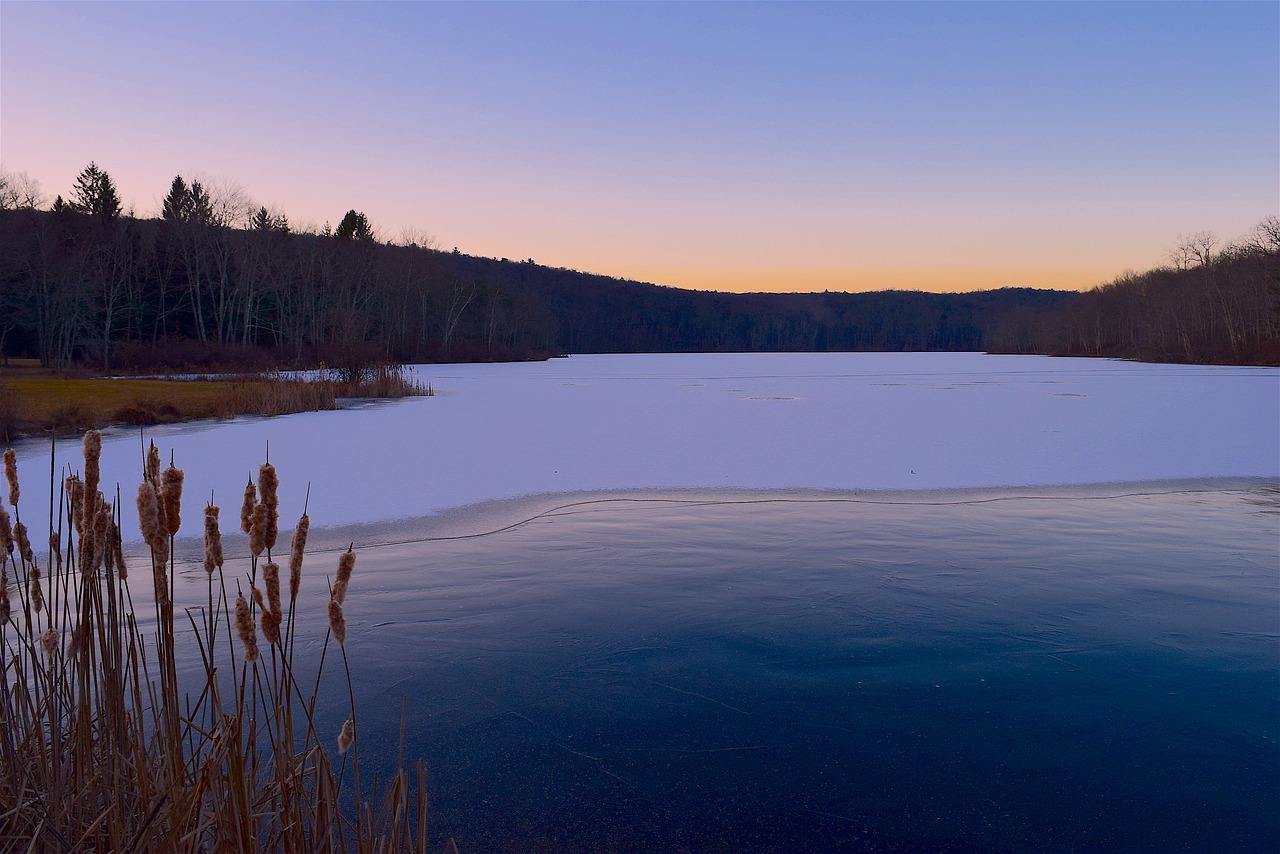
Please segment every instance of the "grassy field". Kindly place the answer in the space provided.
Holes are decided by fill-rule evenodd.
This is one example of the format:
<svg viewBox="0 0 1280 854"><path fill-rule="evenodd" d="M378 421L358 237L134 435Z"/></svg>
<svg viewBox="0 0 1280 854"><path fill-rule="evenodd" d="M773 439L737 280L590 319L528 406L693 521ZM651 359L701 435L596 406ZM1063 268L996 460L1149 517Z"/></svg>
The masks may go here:
<svg viewBox="0 0 1280 854"><path fill-rule="evenodd" d="M374 368L366 382L356 385L321 379L303 380L274 375L251 375L221 379L198 380L114 378L70 375L42 368L33 360L11 360L8 366L0 367L0 442L26 435L76 432L114 424L145 425L212 418L229 418L244 414L275 415L335 408L339 397L398 397L431 393L431 389L418 386L395 367Z"/></svg>

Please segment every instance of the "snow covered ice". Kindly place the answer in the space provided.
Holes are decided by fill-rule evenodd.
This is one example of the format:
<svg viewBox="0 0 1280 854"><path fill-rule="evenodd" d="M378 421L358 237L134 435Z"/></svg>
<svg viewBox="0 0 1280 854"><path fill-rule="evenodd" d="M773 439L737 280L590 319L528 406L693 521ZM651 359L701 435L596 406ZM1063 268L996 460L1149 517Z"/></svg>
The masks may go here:
<svg viewBox="0 0 1280 854"><path fill-rule="evenodd" d="M968 353L806 353L802 354L662 354L586 355L532 363L429 365L414 369L438 394L338 411L156 427L146 434L186 472L187 506L195 506L211 493L223 507L237 506L247 476L255 474L267 446L282 479L282 520L296 519L309 481L312 524L334 526L422 516L483 501L546 493L588 490L699 488L886 490L1081 484L1214 477L1280 477L1280 369L1196 366ZM131 497L140 471L138 430L121 428L104 433L103 479ZM34 439L19 445L24 506L48 507L48 445ZM58 465L80 467L78 441L58 443ZM137 538L136 527L126 500L125 532Z"/></svg>

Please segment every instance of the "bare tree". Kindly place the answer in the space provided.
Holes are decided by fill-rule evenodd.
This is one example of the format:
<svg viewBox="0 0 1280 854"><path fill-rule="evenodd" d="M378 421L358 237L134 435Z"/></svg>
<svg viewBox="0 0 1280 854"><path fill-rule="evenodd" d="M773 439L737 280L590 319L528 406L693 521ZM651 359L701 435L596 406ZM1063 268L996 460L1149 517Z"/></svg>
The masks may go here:
<svg viewBox="0 0 1280 854"><path fill-rule="evenodd" d="M1214 251L1220 240L1210 231L1200 231L1189 235L1180 234L1175 245L1165 255L1177 270L1186 270L1195 265L1205 266L1209 264L1214 256Z"/></svg>
<svg viewBox="0 0 1280 854"><path fill-rule="evenodd" d="M36 209L42 207L48 199L41 190L40 182L30 177L26 171L13 173L0 170L0 209Z"/></svg>
<svg viewBox="0 0 1280 854"><path fill-rule="evenodd" d="M423 229L413 226L405 226L400 232L394 244L405 247L413 247L431 249L437 249L438 245L435 237Z"/></svg>

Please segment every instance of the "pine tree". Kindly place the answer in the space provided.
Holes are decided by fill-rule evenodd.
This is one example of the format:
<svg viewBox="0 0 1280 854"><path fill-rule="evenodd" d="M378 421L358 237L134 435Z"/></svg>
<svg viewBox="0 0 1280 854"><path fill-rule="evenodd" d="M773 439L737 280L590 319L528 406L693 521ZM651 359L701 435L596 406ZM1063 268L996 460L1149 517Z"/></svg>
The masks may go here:
<svg viewBox="0 0 1280 854"><path fill-rule="evenodd" d="M162 215L165 220L176 221L186 221L190 219L191 209L191 192L182 177L178 175L173 180L170 191L163 202Z"/></svg>
<svg viewBox="0 0 1280 854"><path fill-rule="evenodd" d="M214 218L212 205L209 193L199 181L193 181L190 187L190 210L189 219L194 222L202 224L210 224Z"/></svg>
<svg viewBox="0 0 1280 854"><path fill-rule="evenodd" d="M71 207L81 213L96 216L105 221L115 220L121 213L121 205L114 183L108 174L97 167L95 162L91 162L77 177Z"/></svg>
<svg viewBox="0 0 1280 854"><path fill-rule="evenodd" d="M368 243L373 242L374 238L371 227L365 215L352 209L346 213L333 235L336 240L344 242L359 243Z"/></svg>

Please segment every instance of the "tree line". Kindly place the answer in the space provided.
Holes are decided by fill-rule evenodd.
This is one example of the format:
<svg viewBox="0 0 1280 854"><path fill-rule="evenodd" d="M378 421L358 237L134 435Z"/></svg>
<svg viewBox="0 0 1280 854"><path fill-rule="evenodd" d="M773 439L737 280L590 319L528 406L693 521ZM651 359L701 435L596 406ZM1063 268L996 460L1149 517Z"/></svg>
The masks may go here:
<svg viewBox="0 0 1280 854"><path fill-rule="evenodd" d="M958 294L907 291L737 294L685 290L514 261L440 251L420 232L408 231L397 241L383 241L364 213L350 209L335 227L293 226L283 212L252 204L236 185L174 177L157 218L144 219L122 210L118 191L108 173L91 163L77 178L68 200L58 196L47 209L38 184L24 174L0 173L0 355L30 355L57 369L79 363L107 371L362 364L383 360L405 362L543 358L569 352L652 352L988 350L1204 361L1275 361L1277 318L1275 218L1264 221L1250 238L1222 248L1205 232L1180 240L1168 268L1127 276L1088 293L1012 288Z"/></svg>
<svg viewBox="0 0 1280 854"><path fill-rule="evenodd" d="M1005 315L988 331L988 348L994 352L1029 353L1070 356L1107 356L1148 361L1280 365L1280 219L1270 215L1242 238L1225 244L1209 231L1181 237L1167 255L1168 264L1142 273L1126 272L1112 281L1051 307L1023 306Z"/></svg>

